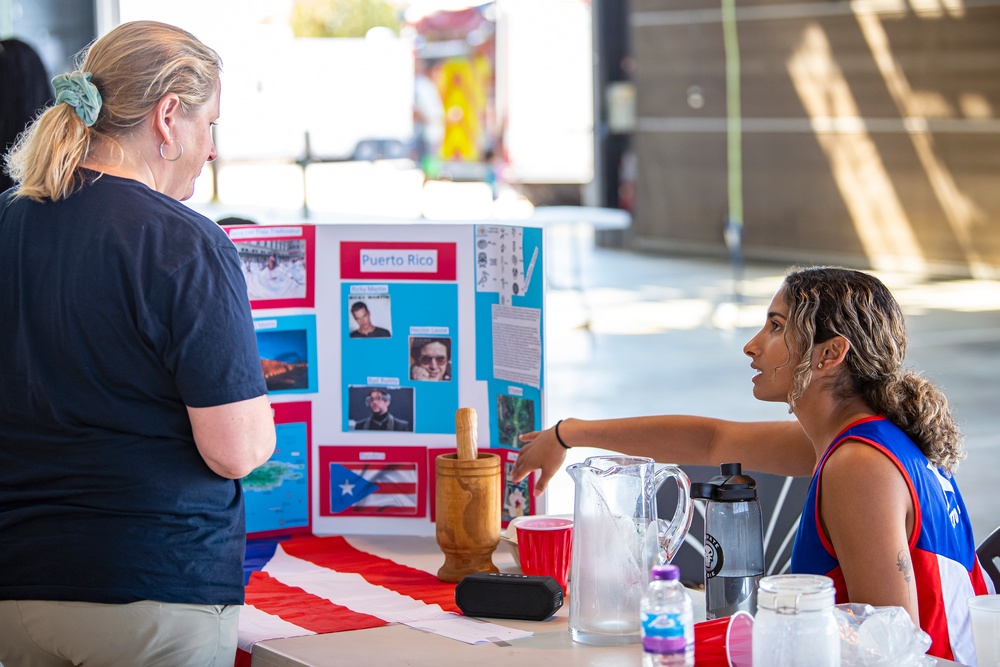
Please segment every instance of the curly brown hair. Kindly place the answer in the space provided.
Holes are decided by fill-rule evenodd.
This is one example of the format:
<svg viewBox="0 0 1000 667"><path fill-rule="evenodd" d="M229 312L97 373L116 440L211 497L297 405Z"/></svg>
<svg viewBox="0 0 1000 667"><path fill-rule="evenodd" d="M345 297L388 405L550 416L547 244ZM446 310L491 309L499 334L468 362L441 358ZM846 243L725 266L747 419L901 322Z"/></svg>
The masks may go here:
<svg viewBox="0 0 1000 667"><path fill-rule="evenodd" d="M899 305L886 286L876 278L863 272L837 267L795 267L788 272L783 284L785 301L790 309L786 331L789 347L797 357L789 399L790 410L812 380L811 359L812 347L839 335L851 343L845 360L847 372L840 375L833 389L842 397L858 396L876 412L883 415L900 428L913 440L932 463L952 473L965 456L961 431L951 415L946 397L934 384L918 373L903 367L907 338L904 318Z"/></svg>

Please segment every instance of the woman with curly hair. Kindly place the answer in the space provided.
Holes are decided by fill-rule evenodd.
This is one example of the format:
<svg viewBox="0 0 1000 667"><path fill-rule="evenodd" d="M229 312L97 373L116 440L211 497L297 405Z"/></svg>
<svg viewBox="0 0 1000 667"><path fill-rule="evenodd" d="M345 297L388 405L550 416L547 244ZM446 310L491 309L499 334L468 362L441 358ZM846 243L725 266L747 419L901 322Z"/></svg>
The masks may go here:
<svg viewBox="0 0 1000 667"><path fill-rule="evenodd" d="M753 394L758 400L787 403L794 420L749 423L682 415L639 417L599 421L561 420L554 428L521 436L524 443L511 479L515 483L537 468L542 470L535 491L541 492L562 463L568 446L585 445L682 464L713 465L740 460L745 468L783 475L813 477L792 554L791 572L826 575L834 580L838 603L853 602L902 607L932 637L931 655L970 664L975 660L966 598L993 591L978 561L970 520L952 474L964 456L961 433L952 418L945 397L931 382L903 367L907 337L903 315L891 293L879 280L865 273L836 267L791 269L769 306L765 326L743 347L754 371Z"/></svg>

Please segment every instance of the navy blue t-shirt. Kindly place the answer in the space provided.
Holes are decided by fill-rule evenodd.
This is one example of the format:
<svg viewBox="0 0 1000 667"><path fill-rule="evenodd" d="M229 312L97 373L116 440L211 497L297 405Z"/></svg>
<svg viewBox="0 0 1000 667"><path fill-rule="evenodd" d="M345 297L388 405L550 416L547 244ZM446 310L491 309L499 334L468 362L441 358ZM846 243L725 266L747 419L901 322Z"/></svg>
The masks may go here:
<svg viewBox="0 0 1000 667"><path fill-rule="evenodd" d="M217 225L178 202L132 180L86 172L89 182L64 201L39 203L7 193L0 198L0 599L36 599L123 603L142 599L201 604L242 604L243 598L244 505L240 482L213 473L196 450L186 407L211 407L266 394L244 280L235 246Z"/></svg>

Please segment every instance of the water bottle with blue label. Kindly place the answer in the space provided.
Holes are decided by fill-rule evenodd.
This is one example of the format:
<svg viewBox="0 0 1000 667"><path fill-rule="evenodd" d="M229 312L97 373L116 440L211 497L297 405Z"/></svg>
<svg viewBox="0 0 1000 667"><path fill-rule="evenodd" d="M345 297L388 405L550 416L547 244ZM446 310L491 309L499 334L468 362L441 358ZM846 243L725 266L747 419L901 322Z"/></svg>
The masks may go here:
<svg viewBox="0 0 1000 667"><path fill-rule="evenodd" d="M643 654L643 667L692 667L694 663L694 649L693 610L690 596L679 580L679 568L673 564L652 567L651 579L640 605Z"/></svg>

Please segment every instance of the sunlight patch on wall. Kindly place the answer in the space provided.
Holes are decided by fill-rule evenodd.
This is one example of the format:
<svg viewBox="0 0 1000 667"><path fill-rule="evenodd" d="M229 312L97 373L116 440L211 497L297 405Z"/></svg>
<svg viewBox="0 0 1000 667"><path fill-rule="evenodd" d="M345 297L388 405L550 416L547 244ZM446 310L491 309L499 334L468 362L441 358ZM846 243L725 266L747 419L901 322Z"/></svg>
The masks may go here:
<svg viewBox="0 0 1000 667"><path fill-rule="evenodd" d="M952 18L960 18L965 16L964 0L852 0L850 4L851 11L856 15L880 15L883 19L904 18L908 13L912 12L922 19L939 19L948 16Z"/></svg>
<svg viewBox="0 0 1000 667"><path fill-rule="evenodd" d="M873 141L862 125L854 131L816 131L816 137L829 162L832 174L851 217L860 241L873 267L883 270L903 270L921 272L925 269L924 256L883 162ZM805 30L800 43L789 59L788 66L790 77L804 107L816 128L830 125L829 120L841 117L860 118L859 109L842 72L835 61L826 35L818 25L810 24Z"/></svg>
<svg viewBox="0 0 1000 667"><path fill-rule="evenodd" d="M966 263L974 277L985 277L993 274L992 269L982 259L973 242L973 233L975 226L984 224L987 218L983 211L968 197L961 192L952 175L934 149L933 138L926 128L926 118L920 115L920 105L891 49L890 43L881 21L877 16L866 14L857 16L858 23L888 90L910 131L909 135L921 164L956 239L966 259Z"/></svg>
<svg viewBox="0 0 1000 667"><path fill-rule="evenodd" d="M994 113L991 103L982 93L962 93L959 99L959 105L964 116L971 119L990 119L994 117Z"/></svg>
<svg viewBox="0 0 1000 667"><path fill-rule="evenodd" d="M964 0L909 0L911 8L922 18L941 18L946 14L952 18L961 18L965 16L965 11Z"/></svg>
<svg viewBox="0 0 1000 667"><path fill-rule="evenodd" d="M909 0L910 7L922 18L940 18L946 13L944 8L939 0Z"/></svg>

